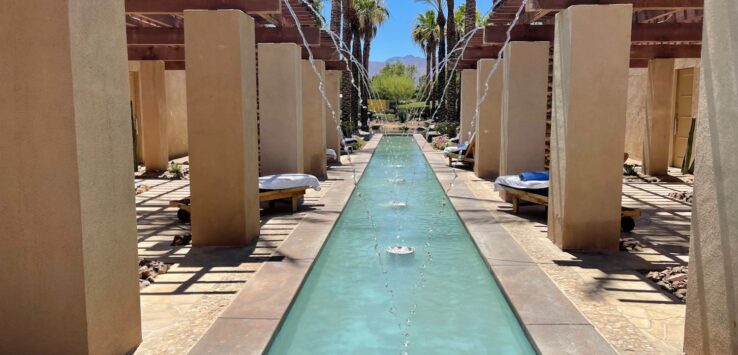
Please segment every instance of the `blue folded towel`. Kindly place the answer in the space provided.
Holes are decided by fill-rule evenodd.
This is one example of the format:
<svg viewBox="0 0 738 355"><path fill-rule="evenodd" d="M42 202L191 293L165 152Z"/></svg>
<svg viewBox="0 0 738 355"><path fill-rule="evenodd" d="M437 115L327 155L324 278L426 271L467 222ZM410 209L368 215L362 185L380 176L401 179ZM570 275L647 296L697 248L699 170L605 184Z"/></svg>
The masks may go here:
<svg viewBox="0 0 738 355"><path fill-rule="evenodd" d="M524 172L519 175L520 180L523 181L548 181L549 179L549 172L547 171L532 171L530 172Z"/></svg>

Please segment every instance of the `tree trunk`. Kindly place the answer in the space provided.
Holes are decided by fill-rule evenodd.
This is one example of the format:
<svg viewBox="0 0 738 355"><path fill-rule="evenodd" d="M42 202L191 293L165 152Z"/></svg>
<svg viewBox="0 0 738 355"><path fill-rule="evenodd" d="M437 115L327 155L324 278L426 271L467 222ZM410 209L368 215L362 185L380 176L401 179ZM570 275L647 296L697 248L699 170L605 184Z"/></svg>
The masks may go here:
<svg viewBox="0 0 738 355"><path fill-rule="evenodd" d="M352 87L351 83L352 79L350 68L350 65L344 71L342 77L341 121L345 137L351 137L353 126L351 115L351 101ZM344 9L347 9L343 13L343 25L342 30L343 42L347 46L346 50L350 50L350 47L352 36L350 25L350 18L348 8L349 0L342 0ZM347 58L348 62L348 53L343 52L343 56ZM341 48L342 51L345 49Z"/></svg>
<svg viewBox="0 0 738 355"><path fill-rule="evenodd" d="M371 37L371 29L367 29L364 34L363 39L363 44L362 59L364 71L368 76L369 66L369 62L372 38ZM370 98L370 94L369 87L370 83L366 83L366 85L360 87L363 89L362 96L367 104L362 105L361 111L362 129L368 132L368 101Z"/></svg>
<svg viewBox="0 0 738 355"><path fill-rule="evenodd" d="M452 52L449 56L449 61L447 66L448 79L449 83L446 97L447 109L447 120L455 122L457 115L456 99L458 91L456 80L456 73L454 68L457 64L458 56L458 52ZM454 8L454 0L447 0L448 13L453 14L449 16L447 27L447 35L448 51L451 52L457 44L458 38L456 28L455 19L453 15Z"/></svg>
<svg viewBox="0 0 738 355"><path fill-rule="evenodd" d="M467 34L471 32L476 26L476 0L466 0L466 10L464 20L464 32Z"/></svg>
<svg viewBox="0 0 738 355"><path fill-rule="evenodd" d="M361 51L361 33L358 28L358 26L353 26L353 34L352 55L358 63L354 62L352 65L352 70L354 77L355 88L353 85L352 88L352 115L355 126L351 128L358 128L360 117L360 109L363 105L362 101L365 100L358 88L361 88L364 84L361 77L359 65L361 65L362 58Z"/></svg>
<svg viewBox="0 0 738 355"><path fill-rule="evenodd" d="M425 50L426 60L426 71L425 82L424 86L421 91L422 98L425 98L426 107L430 107L432 99L432 95L429 95L432 82L431 72L432 60L432 56L433 50L430 46L430 44L426 44Z"/></svg>
<svg viewBox="0 0 738 355"><path fill-rule="evenodd" d="M436 86L437 72L437 53L436 55L437 44L434 42L430 49L431 53L431 80L428 85L429 95L431 99L431 110L427 118L430 119L433 113L435 113L437 105L437 91L435 90Z"/></svg>
<svg viewBox="0 0 738 355"><path fill-rule="evenodd" d="M442 121L447 121L447 116L446 107L443 93L445 88L446 80L445 69L449 63L445 65L441 66L438 69L436 84L436 90L439 108L438 109L437 120ZM446 41L445 30L446 20L442 10L439 7L437 21L441 35L439 36L438 51L438 62L441 63L444 61L446 53Z"/></svg>
<svg viewBox="0 0 738 355"><path fill-rule="evenodd" d="M340 35L341 31L341 0L332 0L331 5L330 31L336 35Z"/></svg>

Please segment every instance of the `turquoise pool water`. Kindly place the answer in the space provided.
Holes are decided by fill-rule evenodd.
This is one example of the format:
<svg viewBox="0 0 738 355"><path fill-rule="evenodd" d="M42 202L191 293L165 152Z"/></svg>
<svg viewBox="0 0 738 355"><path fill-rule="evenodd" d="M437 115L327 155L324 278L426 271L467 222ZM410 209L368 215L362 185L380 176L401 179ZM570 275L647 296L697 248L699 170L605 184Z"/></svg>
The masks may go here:
<svg viewBox="0 0 738 355"><path fill-rule="evenodd" d="M380 142L365 172L316 261L269 350L269 354L396 354L406 352L410 354L531 354L535 353L516 318L422 153L412 137L384 136ZM396 244L413 246L416 250L413 256L390 255L384 250Z"/></svg>

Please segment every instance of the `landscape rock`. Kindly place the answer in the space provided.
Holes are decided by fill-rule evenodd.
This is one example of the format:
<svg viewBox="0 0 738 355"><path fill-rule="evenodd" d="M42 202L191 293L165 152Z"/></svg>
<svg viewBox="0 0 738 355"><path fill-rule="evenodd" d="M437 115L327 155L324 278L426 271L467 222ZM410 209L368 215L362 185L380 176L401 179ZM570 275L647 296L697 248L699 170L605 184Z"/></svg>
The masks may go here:
<svg viewBox="0 0 738 355"><path fill-rule="evenodd" d="M688 266L675 266L659 271L651 271L646 274L646 277L654 282L663 289L671 293L676 297L686 303L688 284Z"/></svg>

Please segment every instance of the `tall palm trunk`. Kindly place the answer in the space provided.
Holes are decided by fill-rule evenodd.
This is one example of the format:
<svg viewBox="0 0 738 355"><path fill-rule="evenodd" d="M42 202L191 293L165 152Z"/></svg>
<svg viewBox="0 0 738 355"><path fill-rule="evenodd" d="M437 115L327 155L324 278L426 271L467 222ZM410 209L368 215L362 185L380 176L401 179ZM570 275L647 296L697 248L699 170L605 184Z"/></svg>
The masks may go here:
<svg viewBox="0 0 738 355"><path fill-rule="evenodd" d="M447 121L447 116L445 100L442 100L444 88L446 83L445 66L442 66L438 69L436 85L437 84L436 90L439 108L437 118L441 121ZM446 54L446 41L445 32L446 20L443 12L441 8L439 8L437 19L437 23L439 27L440 33L438 47L438 62L441 63L444 61Z"/></svg>
<svg viewBox="0 0 738 355"><path fill-rule="evenodd" d="M464 21L464 32L467 33L471 32L476 26L476 0L466 0L466 5Z"/></svg>
<svg viewBox="0 0 738 355"><path fill-rule="evenodd" d="M341 29L341 0L331 0L331 12L330 27L330 31L337 35L340 35Z"/></svg>
<svg viewBox="0 0 738 355"><path fill-rule="evenodd" d="M369 62L371 47L372 35L371 30L366 30L363 35L363 40L362 61L363 67L365 72L368 73L370 63ZM362 106L361 113L362 125L364 130L368 131L368 102L370 93L368 88L369 82L365 85L361 86L362 90L362 97L366 100L366 104Z"/></svg>
<svg viewBox="0 0 738 355"><path fill-rule="evenodd" d="M432 113L436 112L437 102L437 93L436 89L438 72L437 64L438 64L436 51L438 47L435 41L431 47L431 80L429 84L428 90L430 91L431 103L431 110L430 114L427 118L431 118Z"/></svg>
<svg viewBox="0 0 738 355"><path fill-rule="evenodd" d="M449 81L446 104L447 102L447 119L451 121L456 121L458 116L456 105L458 89L456 79L456 74L454 67L458 58L458 52L451 52L456 45L458 39L454 13L454 0L447 0L447 7L449 15L447 27L447 39L449 55L449 61L447 66L448 80Z"/></svg>
<svg viewBox="0 0 738 355"><path fill-rule="evenodd" d="M431 104L432 98L429 94L432 83L431 71L432 69L432 54L434 50L431 48L429 43L425 45L426 65L426 70L424 87L422 87L422 91L421 95L425 98L426 106L428 108Z"/></svg>
<svg viewBox="0 0 738 355"><path fill-rule="evenodd" d="M353 126L351 113L352 91L352 78L349 64L342 74L342 83L341 116L343 132L346 137L350 137L353 130ZM352 5L351 0L342 0L344 10L343 13L343 21L342 32L343 42L346 46L345 50L350 50L350 46L352 39L352 33L350 23L350 9ZM348 53L343 53L344 56L348 58Z"/></svg>
<svg viewBox="0 0 738 355"><path fill-rule="evenodd" d="M354 77L355 88L353 85L352 88L352 116L356 125L357 126L352 128L358 128L358 121L361 119L360 114L360 109L363 105L362 101L366 98L362 96L359 90L364 84L360 73L361 69L359 67L361 64L362 59L361 48L361 34L357 25L353 29L352 46L352 55L358 63L354 62L352 65L352 70ZM362 123L362 129L363 127L363 120Z"/></svg>

